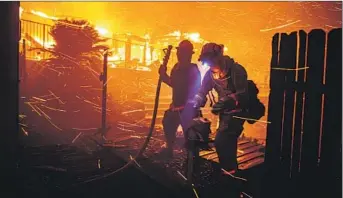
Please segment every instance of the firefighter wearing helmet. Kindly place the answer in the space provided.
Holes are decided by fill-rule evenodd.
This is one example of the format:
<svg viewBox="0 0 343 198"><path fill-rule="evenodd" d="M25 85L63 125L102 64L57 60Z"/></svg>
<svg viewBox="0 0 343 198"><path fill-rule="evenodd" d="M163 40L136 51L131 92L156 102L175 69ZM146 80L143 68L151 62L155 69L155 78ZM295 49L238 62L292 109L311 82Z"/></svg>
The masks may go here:
<svg viewBox="0 0 343 198"><path fill-rule="evenodd" d="M203 65L209 66L209 70L205 75L200 89L193 100L195 108L203 107L207 101L206 96L210 90L214 89L218 94L218 101L212 107L212 113L219 116L219 127L218 127L215 139L215 146L219 157L219 161L222 168L227 171L233 173L238 169L236 152L237 154L237 141L243 130L244 120L235 118L238 116L243 116L245 107L247 105L249 98L247 91L247 73L245 69L231 58L223 54L223 46L215 43L208 43L203 46L199 59Z"/></svg>
<svg viewBox="0 0 343 198"><path fill-rule="evenodd" d="M173 157L173 149L176 138L176 134L178 126L181 125L184 133L185 141L187 141L187 136L186 132L189 124L197 114L194 110L194 108L187 108L187 110L184 110L186 105L188 101L193 99L198 91L201 85L201 75L199 70L196 64L191 63L192 57L194 53L193 48L193 44L187 40L183 40L178 45L176 54L178 62L175 64L170 73L170 76L168 75L165 67L159 67L159 74L163 82L172 88L172 102L169 109L165 113L162 122L167 145L166 149L162 151L167 157Z"/></svg>

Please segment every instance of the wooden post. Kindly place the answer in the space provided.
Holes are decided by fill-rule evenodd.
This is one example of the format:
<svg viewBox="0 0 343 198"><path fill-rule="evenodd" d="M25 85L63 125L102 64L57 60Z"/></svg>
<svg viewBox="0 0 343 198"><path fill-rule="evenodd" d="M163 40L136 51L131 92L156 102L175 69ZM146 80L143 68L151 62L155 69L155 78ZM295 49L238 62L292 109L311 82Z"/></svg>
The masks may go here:
<svg viewBox="0 0 343 198"><path fill-rule="evenodd" d="M107 130L106 121L107 99L107 74L108 66L107 68L108 58L108 51L106 51L104 55L103 71L101 79L103 83L102 92L102 122L101 127L102 135L104 138Z"/></svg>
<svg viewBox="0 0 343 198"><path fill-rule="evenodd" d="M265 193L262 197L272 197L279 192L280 187L277 174L279 173L280 162L281 146L280 148L281 142L282 122L283 114L283 110L284 92L283 88L284 84L285 72L286 71L278 69L280 68L281 51L280 53L281 47L285 45L285 41L280 39L280 34L274 34L272 42L272 56L271 60L270 83L270 89L268 109L268 119L271 123L267 127L266 147L265 156L266 173L263 193Z"/></svg>
<svg viewBox="0 0 343 198"><path fill-rule="evenodd" d="M150 51L151 63L152 63L153 58L153 54L154 50L153 46L150 46Z"/></svg>
<svg viewBox="0 0 343 198"><path fill-rule="evenodd" d="M129 67L128 66L128 64L131 60L131 44L132 40L130 35L126 42L125 49L125 68Z"/></svg>
<svg viewBox="0 0 343 198"><path fill-rule="evenodd" d="M46 26L47 25L43 24L43 39L42 37L43 43L43 48L45 48L46 44Z"/></svg>
<svg viewBox="0 0 343 198"><path fill-rule="evenodd" d="M325 48L326 36L324 30L313 30L308 35L308 41L307 62L308 70L306 74L306 79L307 89L305 95L305 101L303 127L303 136L301 152L300 170L302 179L302 183L306 183L304 186L302 195L308 197L316 197L316 190L318 190L315 185L317 180L312 178L319 176L317 174L319 143L321 127L322 94L324 90L322 82L323 82Z"/></svg>
<svg viewBox="0 0 343 198"><path fill-rule="evenodd" d="M281 155L281 170L280 175L285 184L289 183L290 176L291 156L293 128L293 121L295 93L294 89L296 72L297 48L297 32L293 32L289 35L282 34L282 40L285 39L284 45L281 45L280 68L284 68L288 70L285 71L285 89L283 117L282 132Z"/></svg>
<svg viewBox="0 0 343 198"><path fill-rule="evenodd" d="M0 174L1 188L0 197L18 197L14 195L15 176L17 151L19 127L18 110L19 88L19 68L18 64L19 58L19 2L0 2L0 25L1 29L0 34L0 47L2 48L0 51L0 70L1 68L0 77L0 88L2 96L0 100L1 117L0 126Z"/></svg>
<svg viewBox="0 0 343 198"><path fill-rule="evenodd" d="M295 187L299 185L296 184L299 183L300 153L301 149L302 127L303 112L304 104L303 106L304 94L304 90L296 90L295 108L295 112L293 138L292 160L291 169L291 173L292 181ZM297 84L304 84L305 81L306 63L307 37L307 33L303 31L299 31L298 36L299 49L298 50L298 58L297 73L296 80Z"/></svg>
<svg viewBox="0 0 343 198"><path fill-rule="evenodd" d="M145 66L146 66L147 60L146 59L147 55L146 50L147 52L147 44L145 41L143 51L143 61L142 61Z"/></svg>
<svg viewBox="0 0 343 198"><path fill-rule="evenodd" d="M279 39L280 35L276 34L273 38L272 45L272 55L270 76L270 86L269 105L268 120L272 122L267 126L267 133L266 156L266 161L268 165L274 165L278 160L278 156L280 156L280 142L277 141L280 139L280 134L279 130L281 129L282 108L283 102L283 91L284 90L280 91L284 78L284 71L272 69L279 67L279 49L280 43Z"/></svg>
<svg viewBox="0 0 343 198"><path fill-rule="evenodd" d="M342 121L342 79L342 29L335 29L328 33L328 37L326 63L326 76L325 81L326 91L324 101L324 108L323 127L321 147L320 163L319 165L322 177L323 183L328 185L323 185L325 196L328 197L341 197L342 169ZM323 195L318 197L324 197Z"/></svg>
<svg viewBox="0 0 343 198"><path fill-rule="evenodd" d="M114 50L114 54L117 54L118 52L118 41L114 33L112 36L112 43Z"/></svg>
<svg viewBox="0 0 343 198"><path fill-rule="evenodd" d="M22 57L23 55L22 59L23 57L22 73L22 78L24 82L25 83L27 76L27 70L26 65L27 67L26 62L26 39L23 39L23 52Z"/></svg>

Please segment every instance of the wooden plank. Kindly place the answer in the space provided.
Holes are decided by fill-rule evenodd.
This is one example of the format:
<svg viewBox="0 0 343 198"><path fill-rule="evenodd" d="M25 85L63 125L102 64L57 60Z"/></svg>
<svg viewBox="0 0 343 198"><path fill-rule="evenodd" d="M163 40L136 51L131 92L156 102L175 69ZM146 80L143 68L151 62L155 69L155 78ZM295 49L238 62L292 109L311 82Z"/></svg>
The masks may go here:
<svg viewBox="0 0 343 198"><path fill-rule="evenodd" d="M237 153L237 157L244 156L242 155L248 154L254 152L260 152L262 148L263 150L264 146L260 145L255 145L257 146L254 146L244 150L240 150L242 151Z"/></svg>
<svg viewBox="0 0 343 198"><path fill-rule="evenodd" d="M251 142L250 140L244 139L239 139L238 141L238 145L241 145Z"/></svg>
<svg viewBox="0 0 343 198"><path fill-rule="evenodd" d="M282 43L280 51L281 51L280 60L280 67L287 69L285 79L286 87L284 99L284 109L282 131L282 135L281 156L281 169L280 173L282 178L290 178L291 154L291 147L293 127L293 120L295 93L291 86L287 88L287 85L292 85L295 81L297 53L297 32L293 32L289 35L282 34L281 40L285 39L285 44Z"/></svg>
<svg viewBox="0 0 343 198"><path fill-rule="evenodd" d="M330 184L326 190L328 192L327 197L334 197L332 195L341 196L342 171L341 166L342 168L342 136L341 132L342 126L342 85L341 81L342 79L342 29L335 29L330 32L328 38L326 64L326 75L325 82L327 89L324 100L324 109L323 128L320 159L320 168L322 173L325 177L324 181Z"/></svg>
<svg viewBox="0 0 343 198"><path fill-rule="evenodd" d="M266 149L266 155L265 159L267 168L268 171L272 171L273 167L275 168L278 163L280 155L280 143L282 120L283 93L280 89L284 81L285 72L281 70L276 70L279 66L279 40L280 34L274 34L272 42L272 57L271 61L270 82L270 89L268 109L268 119L271 123L267 126Z"/></svg>
<svg viewBox="0 0 343 198"><path fill-rule="evenodd" d="M302 130L303 110L303 102L304 92L300 91L298 91L297 93L296 91L295 112L294 126L293 139L292 156L291 175L296 181L297 175L299 172L300 155L301 143ZM305 77L305 69L302 69L306 67L305 61L307 46L307 36L306 32L302 31L301 30L298 34L298 41L299 45L298 54L298 66L296 82L300 83L304 83Z"/></svg>
<svg viewBox="0 0 343 198"><path fill-rule="evenodd" d="M240 145L238 145L238 149L241 150L243 150L257 145L257 143L251 142L248 143Z"/></svg>
<svg viewBox="0 0 343 198"><path fill-rule="evenodd" d="M255 166L262 164L264 161L264 157L260 157L256 158L245 163L239 164L239 170L246 170Z"/></svg>
<svg viewBox="0 0 343 198"><path fill-rule="evenodd" d="M264 156L264 153L260 152L254 152L246 155L240 156L242 157L237 158L238 164L240 164L248 161L261 156Z"/></svg>
<svg viewBox="0 0 343 198"><path fill-rule="evenodd" d="M218 158L218 156L217 152L215 153L214 153L210 155L205 157L207 160L212 160Z"/></svg>
<svg viewBox="0 0 343 198"><path fill-rule="evenodd" d="M308 42L307 65L309 68L306 74L306 79L307 89L305 94L305 98L303 136L301 152L301 161L300 163L301 167L300 171L304 180L309 182L309 186L313 179L312 178L317 176L316 171L318 163L318 151L321 126L321 112L322 94L320 91L320 87L322 87L324 67L325 44L326 36L324 30L312 30L308 35Z"/></svg>
<svg viewBox="0 0 343 198"><path fill-rule="evenodd" d="M211 160L212 161L216 163L219 163L219 158L218 157Z"/></svg>
<svg viewBox="0 0 343 198"><path fill-rule="evenodd" d="M200 151L199 155L200 157L204 157L210 154L216 153L216 151L214 150L203 150L205 151Z"/></svg>
<svg viewBox="0 0 343 198"><path fill-rule="evenodd" d="M265 147L262 145L255 145L253 146L243 150L238 149L237 153L237 157L239 157L253 152L256 151L256 152L260 151ZM214 147L213 150L207 151L208 150L204 151L200 151L199 156L206 159L207 159L209 156L211 160L213 158L213 154L216 154L216 151Z"/></svg>

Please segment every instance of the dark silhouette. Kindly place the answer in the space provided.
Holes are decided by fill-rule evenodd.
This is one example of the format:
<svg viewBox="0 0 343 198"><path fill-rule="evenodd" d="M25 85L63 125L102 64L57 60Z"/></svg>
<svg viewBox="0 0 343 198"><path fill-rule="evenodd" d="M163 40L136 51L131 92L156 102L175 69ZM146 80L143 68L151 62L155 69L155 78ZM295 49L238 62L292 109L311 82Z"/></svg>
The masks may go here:
<svg viewBox="0 0 343 198"><path fill-rule="evenodd" d="M200 87L201 83L201 75L196 64L191 63L191 60L193 52L193 46L191 42L187 40L183 40L177 48L177 54L178 62L174 66L169 77L167 74L165 68L161 67L160 66L159 73L164 83L168 85L173 88L172 95L172 102L169 109L165 112L163 120L163 126L167 143L167 147L164 151L170 158L173 153L173 146L176 136L176 132L180 123L185 133L188 124L194 117L196 115L189 111L183 111L188 100L193 98L197 92ZM188 134L184 133L185 138L186 140Z"/></svg>

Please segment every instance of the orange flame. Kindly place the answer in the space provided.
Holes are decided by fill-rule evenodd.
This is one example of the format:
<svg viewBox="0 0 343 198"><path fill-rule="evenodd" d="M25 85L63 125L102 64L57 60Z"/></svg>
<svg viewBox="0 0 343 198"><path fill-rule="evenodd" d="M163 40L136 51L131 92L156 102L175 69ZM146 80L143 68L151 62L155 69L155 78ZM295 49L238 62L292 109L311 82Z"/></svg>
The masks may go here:
<svg viewBox="0 0 343 198"><path fill-rule="evenodd" d="M31 10L31 13L38 16L48 19L54 20L58 20L58 18L56 17L48 16L48 15L44 13L39 11Z"/></svg>

